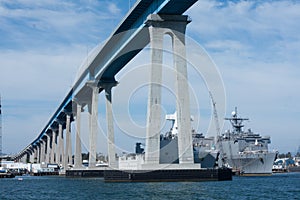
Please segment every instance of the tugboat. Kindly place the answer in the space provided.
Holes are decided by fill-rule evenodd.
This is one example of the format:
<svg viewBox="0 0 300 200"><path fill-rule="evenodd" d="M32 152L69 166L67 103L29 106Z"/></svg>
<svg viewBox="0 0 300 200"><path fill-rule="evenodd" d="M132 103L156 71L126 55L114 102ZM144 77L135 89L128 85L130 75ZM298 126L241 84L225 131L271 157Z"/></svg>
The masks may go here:
<svg viewBox="0 0 300 200"><path fill-rule="evenodd" d="M248 176L252 175L256 176L261 175L271 175L273 163L277 153L274 151L269 151L268 146L271 142L270 137L264 137L259 134L253 133L250 128L246 131L243 130L244 127L243 122L249 120L248 118L243 118L238 116L237 112L237 108L234 109L236 110L232 112L232 117L224 119L230 121L232 126L232 130L225 131L225 133L218 137L218 143L220 151L221 157L228 167L231 167L233 172L239 175L244 175Z"/></svg>

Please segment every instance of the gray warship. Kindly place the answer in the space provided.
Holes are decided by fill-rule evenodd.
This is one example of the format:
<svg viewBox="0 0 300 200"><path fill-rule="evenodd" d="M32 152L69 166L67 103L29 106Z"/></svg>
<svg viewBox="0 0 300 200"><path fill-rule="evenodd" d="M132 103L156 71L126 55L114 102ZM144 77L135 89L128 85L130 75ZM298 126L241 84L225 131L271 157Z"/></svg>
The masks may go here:
<svg viewBox="0 0 300 200"><path fill-rule="evenodd" d="M232 171L240 175L271 175L273 163L276 156L276 151L268 151L268 145L271 143L270 136L264 137L259 134L255 133L250 129L244 131L243 129L244 127L243 122L250 119L239 117L237 111L236 107L230 118L224 118L230 122L232 126L232 130L225 131L225 133L218 137L217 141L218 147L220 151L220 159L219 163L225 164L228 167L232 168Z"/></svg>
<svg viewBox="0 0 300 200"><path fill-rule="evenodd" d="M216 149L214 145L214 137L205 137L202 133L198 133L192 128L192 139L193 145L194 163L200 163L202 168L212 168L216 166L216 161L219 153ZM171 163L176 164L174 163L179 163L178 157L178 143L177 136L178 132L177 121L176 116L177 118L176 112L170 115L166 115L166 120L172 121L172 126L169 131L160 137L160 163L165 164Z"/></svg>
<svg viewBox="0 0 300 200"><path fill-rule="evenodd" d="M219 152L215 147L214 142L215 141L214 137L206 137L201 133L197 133L193 128L191 133L193 141L192 140L193 144L194 163L200 164L202 168L212 168L217 167L217 163ZM165 133L160 135L160 153L159 164L179 164L178 145L178 141L177 134L178 136L177 117L176 112L170 115L166 115L166 120L172 121L172 125L170 130ZM129 169L133 168L135 169L139 169L139 165L144 163L144 148L142 148L143 143L137 142L135 149L135 153L127 154L124 155L119 158L119 169Z"/></svg>

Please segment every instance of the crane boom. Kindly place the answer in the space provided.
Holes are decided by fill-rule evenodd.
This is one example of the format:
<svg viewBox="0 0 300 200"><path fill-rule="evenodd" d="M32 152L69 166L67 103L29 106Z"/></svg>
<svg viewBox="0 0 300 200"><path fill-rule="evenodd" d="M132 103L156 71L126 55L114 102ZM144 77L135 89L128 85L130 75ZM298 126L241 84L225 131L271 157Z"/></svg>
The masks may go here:
<svg viewBox="0 0 300 200"><path fill-rule="evenodd" d="M212 102L213 107L213 111L215 123L217 133L217 137L219 136L220 132L220 127L218 117L216 106L216 102L214 100L213 96L211 92L209 92L210 97Z"/></svg>
<svg viewBox="0 0 300 200"><path fill-rule="evenodd" d="M221 164L223 167L225 163L224 162L224 156L223 151L222 142L219 138L221 137L220 132L220 128L218 116L216 106L216 102L215 102L212 94L209 90L209 94L212 102L213 107L213 111L215 124L217 134L216 135L215 141L219 148L219 154L220 158L216 160L218 160L222 162L220 163L219 161L219 165Z"/></svg>

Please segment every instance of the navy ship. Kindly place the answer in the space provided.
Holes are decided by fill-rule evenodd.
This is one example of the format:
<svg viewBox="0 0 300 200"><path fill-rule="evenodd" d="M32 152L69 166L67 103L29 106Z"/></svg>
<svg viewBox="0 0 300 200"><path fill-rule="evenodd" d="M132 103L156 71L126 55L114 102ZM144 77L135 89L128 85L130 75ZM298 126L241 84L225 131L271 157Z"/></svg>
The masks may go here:
<svg viewBox="0 0 300 200"><path fill-rule="evenodd" d="M202 168L213 168L216 164L216 160L218 156L218 152L214 145L214 137L205 137L202 133L198 133L192 128L192 140L194 159L194 163L200 163ZM172 121L172 126L169 131L160 137L160 163L163 164L175 163L179 163L178 156L178 143L177 136L178 132L177 121L177 117L176 112L170 115L166 115L166 120Z"/></svg>
<svg viewBox="0 0 300 200"><path fill-rule="evenodd" d="M217 166L217 163L219 152L215 147L214 143L214 137L206 137L201 133L197 133L193 128L191 133L193 141L192 140L194 159L194 163L198 163L201 164L201 168L213 168ZM178 136L177 117L176 112L170 115L166 115L166 120L172 121L172 125L169 131L164 134L160 134L160 153L159 164L179 164L178 145L178 141L177 134ZM119 158L119 168L122 169L131 169L129 168L139 169L139 166L144 163L144 148L142 148L143 143L136 143L136 150L135 154L128 154L124 155Z"/></svg>
<svg viewBox="0 0 300 200"><path fill-rule="evenodd" d="M223 135L219 136L217 141L220 152L220 159L227 167L231 167L233 172L242 175L271 175L273 163L276 156L276 151L268 151L268 146L271 142L270 137L264 137L259 134L255 133L250 129L244 131L244 126L243 122L249 120L248 118L243 118L238 116L237 112L237 108L234 109L236 110L232 112L232 116L229 118L224 118L232 124L232 130L227 130Z"/></svg>

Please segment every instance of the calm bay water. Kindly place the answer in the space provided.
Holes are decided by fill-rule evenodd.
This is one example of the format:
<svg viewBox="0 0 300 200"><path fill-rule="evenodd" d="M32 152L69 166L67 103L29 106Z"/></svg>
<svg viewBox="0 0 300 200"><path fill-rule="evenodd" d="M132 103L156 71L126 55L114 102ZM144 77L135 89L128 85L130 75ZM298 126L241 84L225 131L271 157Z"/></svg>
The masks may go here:
<svg viewBox="0 0 300 200"><path fill-rule="evenodd" d="M23 181L19 181L18 178L10 179L0 179L0 200L24 199L125 199L129 200L134 199L227 199L300 199L300 173L289 173L287 174L278 174L268 177L234 177L233 181L215 182L183 182L143 183L106 183L100 178L82 178L48 177L22 177Z"/></svg>

